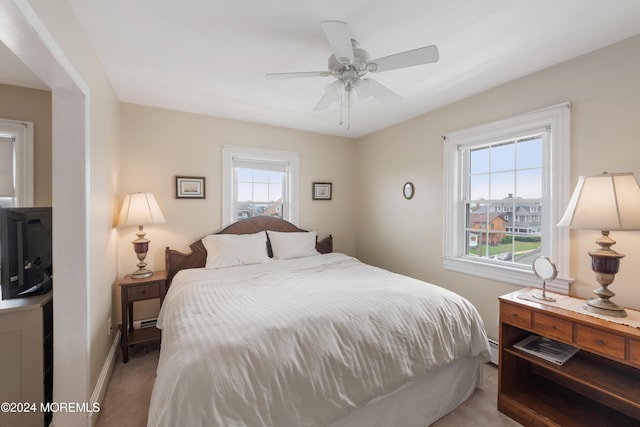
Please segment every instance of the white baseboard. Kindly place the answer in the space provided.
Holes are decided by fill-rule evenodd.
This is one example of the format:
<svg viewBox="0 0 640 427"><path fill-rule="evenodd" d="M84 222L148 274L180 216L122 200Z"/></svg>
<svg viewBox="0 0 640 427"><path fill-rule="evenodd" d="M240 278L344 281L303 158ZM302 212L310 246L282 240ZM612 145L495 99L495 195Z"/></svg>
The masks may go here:
<svg viewBox="0 0 640 427"><path fill-rule="evenodd" d="M120 347L120 330L117 328L115 338L111 346L104 364L99 376L97 382L90 399L91 408L96 402L101 406L109 384L115 365L117 358L117 353ZM87 426L90 427L95 427L99 413L90 412L88 415Z"/></svg>

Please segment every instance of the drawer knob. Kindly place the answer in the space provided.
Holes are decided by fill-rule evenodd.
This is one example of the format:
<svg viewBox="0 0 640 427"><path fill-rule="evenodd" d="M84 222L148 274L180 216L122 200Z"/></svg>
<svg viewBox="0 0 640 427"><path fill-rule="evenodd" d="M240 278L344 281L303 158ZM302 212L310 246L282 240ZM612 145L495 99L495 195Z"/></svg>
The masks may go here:
<svg viewBox="0 0 640 427"><path fill-rule="evenodd" d="M604 345L604 341L600 339L596 341L596 344L600 345Z"/></svg>

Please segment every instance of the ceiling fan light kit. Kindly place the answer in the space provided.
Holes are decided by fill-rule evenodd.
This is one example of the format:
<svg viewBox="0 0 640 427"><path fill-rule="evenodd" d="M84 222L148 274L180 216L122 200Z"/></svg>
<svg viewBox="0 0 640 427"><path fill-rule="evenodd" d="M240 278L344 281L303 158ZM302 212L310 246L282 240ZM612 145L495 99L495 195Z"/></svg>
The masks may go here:
<svg viewBox="0 0 640 427"><path fill-rule="evenodd" d="M439 58L439 52L437 47L433 45L407 51L371 60L368 52L359 47L359 43L352 39L347 23L340 21L323 21L321 24L328 42L333 52L328 61L328 71L317 71L274 73L267 74L266 79L282 79L332 76L337 80L326 86L324 94L312 110L319 111L326 110L334 101L340 101L341 111L340 125L343 126L343 105L347 110L347 129L350 129L350 111L352 100L352 91L356 92L360 101L373 97L384 104L388 104L401 100L400 96L385 86L373 79L364 77L369 73L381 72L437 62Z"/></svg>

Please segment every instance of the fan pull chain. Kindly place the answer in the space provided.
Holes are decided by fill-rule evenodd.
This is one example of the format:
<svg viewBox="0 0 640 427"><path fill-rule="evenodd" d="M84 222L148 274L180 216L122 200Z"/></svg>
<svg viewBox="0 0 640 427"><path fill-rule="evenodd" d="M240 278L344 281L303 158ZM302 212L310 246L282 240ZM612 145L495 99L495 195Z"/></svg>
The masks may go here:
<svg viewBox="0 0 640 427"><path fill-rule="evenodd" d="M351 96L351 90L345 86L345 91L340 94L340 120L339 125L343 127L344 107L345 100L343 95L346 94L347 112L347 130L350 130L350 118Z"/></svg>
<svg viewBox="0 0 640 427"><path fill-rule="evenodd" d="M343 93L340 93L340 120L339 125L342 126L343 126Z"/></svg>
<svg viewBox="0 0 640 427"><path fill-rule="evenodd" d="M343 119L344 115L344 105L345 101L344 97L346 93L347 113L347 130L350 130L350 117L351 95L351 89L345 87L345 91L340 93L340 120L339 125L342 126L344 125Z"/></svg>
<svg viewBox="0 0 640 427"><path fill-rule="evenodd" d="M350 117L351 99L351 91L350 89L347 93L347 130L350 130Z"/></svg>

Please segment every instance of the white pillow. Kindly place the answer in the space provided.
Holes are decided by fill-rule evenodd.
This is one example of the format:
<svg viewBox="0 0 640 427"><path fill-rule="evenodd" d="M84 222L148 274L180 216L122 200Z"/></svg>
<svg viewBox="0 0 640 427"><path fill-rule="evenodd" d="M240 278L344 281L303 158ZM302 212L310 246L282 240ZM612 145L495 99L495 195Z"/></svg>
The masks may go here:
<svg viewBox="0 0 640 427"><path fill-rule="evenodd" d="M202 241L207 251L207 257L205 268L210 269L222 268L240 265L257 264L271 261L267 252L267 236L263 231L253 234L236 235L234 234L219 234L209 235L203 238Z"/></svg>
<svg viewBox="0 0 640 427"><path fill-rule="evenodd" d="M319 254L315 247L316 245L316 231L304 232L278 232L267 230L273 254L273 259L287 259L305 257Z"/></svg>

